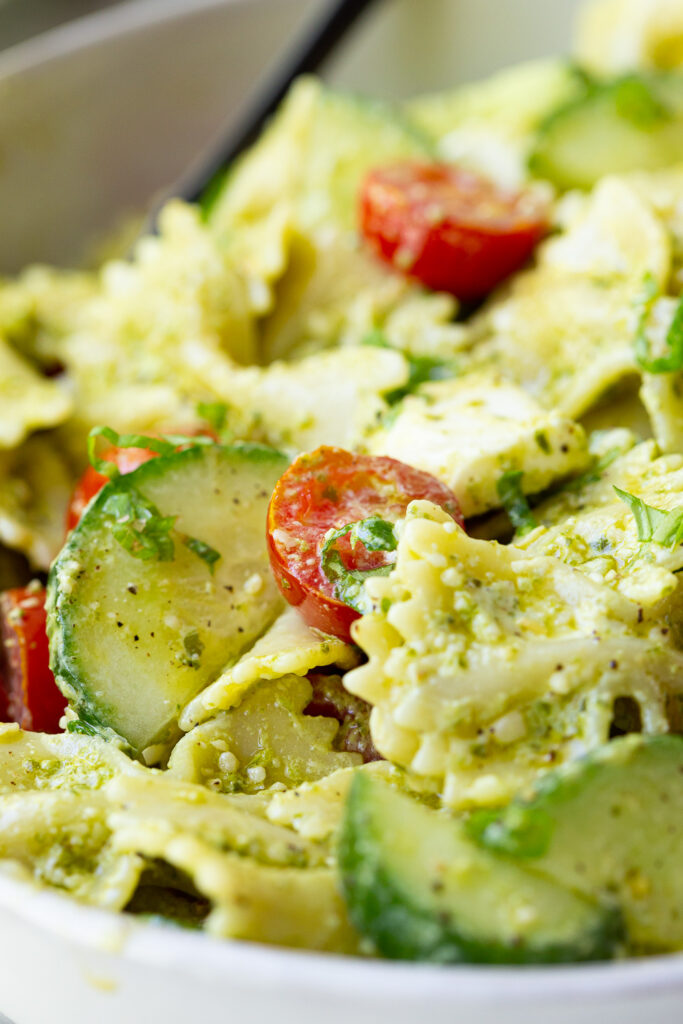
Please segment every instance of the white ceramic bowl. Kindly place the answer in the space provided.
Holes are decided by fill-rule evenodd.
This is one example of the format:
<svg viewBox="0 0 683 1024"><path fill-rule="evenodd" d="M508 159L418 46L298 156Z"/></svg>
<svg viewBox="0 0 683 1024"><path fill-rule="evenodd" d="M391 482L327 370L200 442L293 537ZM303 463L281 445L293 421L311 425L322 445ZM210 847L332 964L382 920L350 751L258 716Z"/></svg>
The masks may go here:
<svg viewBox="0 0 683 1024"><path fill-rule="evenodd" d="M18 1024L185 1024L189 1021L260 1024L499 1024L676 1024L683 1018L683 956L600 965L537 969L447 968L348 959L224 942L93 910L0 876L0 1009ZM156 190L176 179L242 103L261 66L319 5L309 0L137 0L51 33L0 56L0 268L7 269L37 258L65 262L77 257L86 243L128 209L140 208ZM391 96L438 87L487 73L514 60L566 49L574 0L393 0L374 15L329 69L334 81Z"/></svg>

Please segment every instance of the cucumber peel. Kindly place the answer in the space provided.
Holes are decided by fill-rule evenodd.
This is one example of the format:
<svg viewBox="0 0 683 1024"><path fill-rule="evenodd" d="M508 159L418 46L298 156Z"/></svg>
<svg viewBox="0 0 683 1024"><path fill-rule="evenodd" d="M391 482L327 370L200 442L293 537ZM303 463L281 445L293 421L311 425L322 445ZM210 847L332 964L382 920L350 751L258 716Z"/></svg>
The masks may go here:
<svg viewBox="0 0 683 1024"><path fill-rule="evenodd" d="M283 604L270 571L265 536L266 511L274 485L287 466L288 458L273 449L247 444L233 446L195 446L150 460L131 473L113 479L93 499L50 570L47 600L51 663L57 682L78 715L91 728L119 735L137 755L148 746L173 738L180 709L244 651L273 621Z"/></svg>
<svg viewBox="0 0 683 1024"><path fill-rule="evenodd" d="M361 933L371 939L378 952L390 958L451 963L459 962L511 964L556 963L606 959L616 954L621 942L621 918L611 905L588 899L498 854L482 849L469 839L461 823L360 772L352 785L340 838L339 859L344 891L352 920Z"/></svg>

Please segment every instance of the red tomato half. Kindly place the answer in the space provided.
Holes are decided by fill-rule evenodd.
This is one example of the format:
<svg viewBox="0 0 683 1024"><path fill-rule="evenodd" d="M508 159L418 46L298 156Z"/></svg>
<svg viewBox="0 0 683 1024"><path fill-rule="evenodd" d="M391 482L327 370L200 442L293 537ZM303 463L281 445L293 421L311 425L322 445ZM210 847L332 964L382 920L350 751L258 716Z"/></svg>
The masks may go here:
<svg viewBox="0 0 683 1024"><path fill-rule="evenodd" d="M98 472L93 466L88 466L75 488L67 510L66 521L66 527L67 533L77 525L84 510L91 500L110 479L106 476ZM103 457L115 463L121 474L126 474L131 472L147 461L155 457L157 453L145 448L129 448L111 448L104 453Z"/></svg>
<svg viewBox="0 0 683 1024"><path fill-rule="evenodd" d="M431 475L389 457L356 455L342 449L324 446L298 458L279 480L270 502L267 525L267 536L271 565L280 590L287 601L297 607L308 624L348 640L352 623L360 614L335 596L335 585L324 573L321 562L321 549L328 531L377 515L392 523L401 518L412 499L427 499L441 506L462 526L463 520L456 497L447 487ZM393 560L393 555L382 551L369 551L359 542L354 550L347 535L338 541L336 547L346 568L358 570L377 568Z"/></svg>
<svg viewBox="0 0 683 1024"><path fill-rule="evenodd" d="M504 279L522 266L548 229L549 208L533 193L506 191L487 179L470 171L442 164L399 164L372 171L365 180L360 196L360 224L363 235L383 260L432 289L449 292L466 302L482 298Z"/></svg>
<svg viewBox="0 0 683 1024"><path fill-rule="evenodd" d="M59 722L66 706L66 700L58 688L49 666L49 653L46 629L45 590L26 587L9 590L0 594L0 636L3 643L0 672L7 701L6 714L8 720L18 722L23 729L52 733L59 732Z"/></svg>

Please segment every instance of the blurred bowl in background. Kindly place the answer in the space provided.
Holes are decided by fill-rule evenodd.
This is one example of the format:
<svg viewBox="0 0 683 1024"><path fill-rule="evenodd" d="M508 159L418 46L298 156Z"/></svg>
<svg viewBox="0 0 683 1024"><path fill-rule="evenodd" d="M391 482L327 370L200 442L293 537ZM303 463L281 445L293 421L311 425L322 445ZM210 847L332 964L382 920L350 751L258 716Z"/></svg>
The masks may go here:
<svg viewBox="0 0 683 1024"><path fill-rule="evenodd" d="M175 180L237 114L261 72L330 0L132 0L63 26L0 54L0 207L4 216L0 239L0 272L12 272L35 260L67 265L80 262L91 243L116 226L126 214L143 212L155 194ZM395 98L442 87L486 74L512 61L567 48L575 0L385 0L348 42L328 70L331 82Z"/></svg>

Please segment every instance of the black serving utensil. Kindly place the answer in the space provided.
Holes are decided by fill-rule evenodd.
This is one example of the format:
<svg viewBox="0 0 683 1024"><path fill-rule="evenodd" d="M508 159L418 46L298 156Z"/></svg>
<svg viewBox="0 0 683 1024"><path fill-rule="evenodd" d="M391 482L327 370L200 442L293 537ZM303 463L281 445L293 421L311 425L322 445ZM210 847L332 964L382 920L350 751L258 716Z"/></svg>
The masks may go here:
<svg viewBox="0 0 683 1024"><path fill-rule="evenodd" d="M157 217L163 203L171 197L179 197L189 202L210 201L209 195L222 179L225 170L239 154L255 141L267 120L275 111L295 79L300 75L318 71L324 62L342 42L359 19L378 0L338 0L330 6L326 6L322 13L291 54L287 55L257 92L245 113L224 138L220 139L180 181L156 203L145 226L149 233L157 230Z"/></svg>

